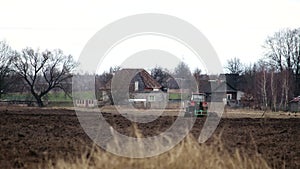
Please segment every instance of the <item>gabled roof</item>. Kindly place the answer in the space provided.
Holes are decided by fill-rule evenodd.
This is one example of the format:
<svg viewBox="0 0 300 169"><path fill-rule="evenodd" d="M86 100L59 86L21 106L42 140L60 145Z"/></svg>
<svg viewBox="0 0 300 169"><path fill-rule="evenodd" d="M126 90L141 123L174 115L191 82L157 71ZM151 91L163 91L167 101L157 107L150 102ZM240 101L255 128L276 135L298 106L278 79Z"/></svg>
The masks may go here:
<svg viewBox="0 0 300 169"><path fill-rule="evenodd" d="M239 74L225 74L226 82L230 87L237 90L239 87L240 82L239 78L240 78Z"/></svg>
<svg viewBox="0 0 300 169"><path fill-rule="evenodd" d="M236 92L238 91L237 87L238 85L238 74L221 74L221 75L216 77L212 77L212 80L208 75L204 75L200 77L199 84L199 91L202 92L206 93L219 92Z"/></svg>
<svg viewBox="0 0 300 169"><path fill-rule="evenodd" d="M179 89L179 86L177 82L173 76L169 76L166 80L166 87L169 89Z"/></svg>
<svg viewBox="0 0 300 169"><path fill-rule="evenodd" d="M222 83L218 84L217 85L213 90L213 92L237 92L237 90L228 83L226 82L220 82Z"/></svg>
<svg viewBox="0 0 300 169"><path fill-rule="evenodd" d="M139 72L141 77L142 77L146 87L148 88L159 89L163 87L149 74L149 73L143 69L142 68L140 72Z"/></svg>
<svg viewBox="0 0 300 169"><path fill-rule="evenodd" d="M200 79L198 89L199 87L199 92L206 93L211 93L211 86L210 82L206 79Z"/></svg>
<svg viewBox="0 0 300 169"><path fill-rule="evenodd" d="M116 79L117 80L121 82L127 82L129 79L130 81L137 75L139 75L142 79L144 83L145 87L145 88L152 89L159 89L163 87L147 72L147 71L143 69L122 69L118 71L117 71L114 76ZM106 85L106 89L110 89L111 88L111 84L112 78L111 81L110 79Z"/></svg>
<svg viewBox="0 0 300 169"><path fill-rule="evenodd" d="M236 89L226 82L222 81L224 82L218 81L210 81L212 82L206 81L201 81L200 84L199 88L199 92L207 93L218 92L218 93L225 92L237 92L237 89Z"/></svg>

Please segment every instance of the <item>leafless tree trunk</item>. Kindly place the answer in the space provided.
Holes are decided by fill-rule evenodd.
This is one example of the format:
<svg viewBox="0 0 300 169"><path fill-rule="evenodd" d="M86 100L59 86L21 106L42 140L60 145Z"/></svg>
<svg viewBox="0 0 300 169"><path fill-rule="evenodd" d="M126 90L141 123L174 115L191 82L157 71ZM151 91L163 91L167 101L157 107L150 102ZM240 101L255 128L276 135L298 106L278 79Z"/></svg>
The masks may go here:
<svg viewBox="0 0 300 169"><path fill-rule="evenodd" d="M12 60L11 59L15 53L8 44L4 41L0 41L0 99L2 95L2 94L6 92L11 83L11 79L9 77L12 70L10 66Z"/></svg>
<svg viewBox="0 0 300 169"><path fill-rule="evenodd" d="M280 78L282 82L281 83L281 87L280 102L279 107L282 108L283 107L284 99L284 87L286 83L285 80L286 82L286 77L285 79L284 74L282 71L280 74Z"/></svg>
<svg viewBox="0 0 300 169"><path fill-rule="evenodd" d="M100 75L96 76L95 83L97 90L97 98L98 100L102 99L99 97L104 97L103 95L103 91L109 99L108 103L103 103L106 104L114 104L113 96L112 95L111 88L110 84L114 74L122 68L120 67L111 67L108 72L104 72Z"/></svg>
<svg viewBox="0 0 300 169"><path fill-rule="evenodd" d="M258 69L259 73L257 75L257 83L259 91L258 92L262 94L260 94L262 99L261 101L263 109L263 110L267 110L268 105L267 84L267 67L265 62L261 61L260 60Z"/></svg>
<svg viewBox="0 0 300 169"><path fill-rule="evenodd" d="M273 108L271 108L275 111L277 111L277 88L276 83L275 79L276 80L274 76L274 69L272 69L271 72L270 81L271 85L271 89L272 105Z"/></svg>
<svg viewBox="0 0 300 169"><path fill-rule="evenodd" d="M198 69L194 70L193 75L196 81L197 85L197 89L198 91L196 92L201 92L199 91L201 87L200 85L202 85L200 81L201 77L201 69L196 68Z"/></svg>
<svg viewBox="0 0 300 169"><path fill-rule="evenodd" d="M290 95L290 90L291 86L290 81L291 80L290 77L289 72L286 70L284 70L284 71L280 73L280 80L282 81L280 85L281 86L281 90L280 101L279 107L284 108L282 109L286 110L288 106L288 103Z"/></svg>
<svg viewBox="0 0 300 169"><path fill-rule="evenodd" d="M290 83L289 85L290 78L289 71L286 70L284 73L285 75L285 83L283 87L285 96L284 103L284 110L287 110L289 97Z"/></svg>
<svg viewBox="0 0 300 169"><path fill-rule="evenodd" d="M262 90L263 100L264 110L266 110L268 106L267 91L267 78L266 71L267 70L263 69L262 74Z"/></svg>
<svg viewBox="0 0 300 169"><path fill-rule="evenodd" d="M42 98L54 88L62 88L65 92L65 88L64 84L68 79L72 77L72 70L78 65L74 61L72 56L65 56L61 50L47 51L41 52L28 48L23 50L21 54L16 55L13 60L14 68L17 73L22 77L29 88L32 95L37 101L38 106L43 107L44 105Z"/></svg>
<svg viewBox="0 0 300 169"><path fill-rule="evenodd" d="M287 29L281 30L277 32L272 36L268 37L266 41L264 46L266 50L266 55L270 60L271 63L281 72L286 72L288 73L283 73L282 78L283 81L282 86L280 105L282 105L286 108L290 93L294 93L294 95L300 94L300 85L296 85L300 80L296 78L300 75L300 28L296 29ZM294 83L290 83L293 78L295 81ZM296 76L291 76L294 74Z"/></svg>

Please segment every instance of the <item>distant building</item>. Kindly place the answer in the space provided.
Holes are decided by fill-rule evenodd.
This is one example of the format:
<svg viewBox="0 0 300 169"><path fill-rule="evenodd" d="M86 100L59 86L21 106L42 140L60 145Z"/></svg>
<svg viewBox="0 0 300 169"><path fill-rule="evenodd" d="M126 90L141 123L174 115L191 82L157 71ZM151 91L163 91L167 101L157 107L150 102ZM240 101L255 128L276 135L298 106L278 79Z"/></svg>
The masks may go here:
<svg viewBox="0 0 300 169"><path fill-rule="evenodd" d="M208 75L202 75L199 80L199 92L204 93L207 95L207 100L210 101L224 101L228 104L226 105L233 107L240 106L241 100L245 93L239 90L238 91L239 85L239 78L238 80L239 75L237 74L223 74L221 75L217 77L217 75L214 79L210 79Z"/></svg>
<svg viewBox="0 0 300 169"><path fill-rule="evenodd" d="M105 88L100 89L102 92L102 100L109 99L108 95L110 91L116 93L112 93L118 97L112 99L114 99L115 104L132 104L132 102L138 102L142 102L146 101L148 103L144 103L140 105L146 105L147 108L161 108L167 99L167 93L162 91L162 87L146 70L142 69L121 69L115 73L114 77L105 85ZM125 95L128 94L130 95Z"/></svg>
<svg viewBox="0 0 300 169"><path fill-rule="evenodd" d="M300 96L294 98L290 101L289 102L289 110L292 112L300 112Z"/></svg>

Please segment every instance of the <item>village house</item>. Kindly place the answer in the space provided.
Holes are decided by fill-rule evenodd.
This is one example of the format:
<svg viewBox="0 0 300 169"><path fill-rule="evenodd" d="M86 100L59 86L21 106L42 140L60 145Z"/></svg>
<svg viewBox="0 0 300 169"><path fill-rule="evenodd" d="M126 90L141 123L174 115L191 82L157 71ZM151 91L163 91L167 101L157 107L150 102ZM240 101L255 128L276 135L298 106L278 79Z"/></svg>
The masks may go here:
<svg viewBox="0 0 300 169"><path fill-rule="evenodd" d="M107 101L112 98L111 95L118 96L113 98L115 104L124 105L128 104L132 104L141 106L145 108L160 108L164 107L167 101L167 93L162 91L162 87L146 70L142 69L121 69L114 74L114 76L104 87L100 88L101 94L102 92L101 99L103 101Z"/></svg>
<svg viewBox="0 0 300 169"><path fill-rule="evenodd" d="M113 78L106 83L101 85L100 90L100 96L99 100L103 102L111 102L113 99L114 103L118 105L135 104L140 103L140 106L147 108L163 108L167 104L169 105L176 102L180 101L189 100L189 97L192 91L188 89L183 88L179 89L178 81L174 78L169 78L167 81L167 89L163 88L146 70L142 69L122 69L114 73ZM205 93L207 97L207 101L224 101L228 106L235 107L241 106L241 100L244 94L243 92L237 89L239 84L238 75L234 74L221 74L223 75L217 76L213 79L210 79L208 75L202 75L198 82L198 93ZM112 98L112 94L119 96ZM213 98L216 100L211 100Z"/></svg>
<svg viewBox="0 0 300 169"><path fill-rule="evenodd" d="M199 86L198 84L199 92L201 93L205 93L208 101L225 101L228 106L233 107L241 106L241 100L245 93L237 89L239 88L238 74L223 74L213 79L210 79L208 75L202 75L201 79L199 81ZM214 99L216 100L211 100L214 93Z"/></svg>

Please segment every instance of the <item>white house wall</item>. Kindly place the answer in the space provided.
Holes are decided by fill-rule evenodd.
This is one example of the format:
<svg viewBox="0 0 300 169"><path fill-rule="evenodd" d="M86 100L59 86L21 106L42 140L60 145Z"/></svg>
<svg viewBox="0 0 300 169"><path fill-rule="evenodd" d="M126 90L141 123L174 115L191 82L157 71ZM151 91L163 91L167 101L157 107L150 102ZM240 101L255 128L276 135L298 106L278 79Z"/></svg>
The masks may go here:
<svg viewBox="0 0 300 169"><path fill-rule="evenodd" d="M163 92L152 92L148 93L135 93L134 96L135 99L146 99L149 104L150 102L151 107L149 108L155 108L159 109L161 108L165 108L168 102L168 94ZM154 96L154 101L148 99L152 96Z"/></svg>

